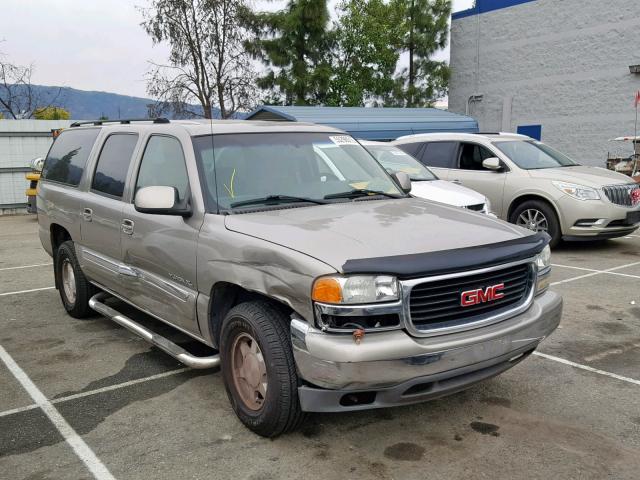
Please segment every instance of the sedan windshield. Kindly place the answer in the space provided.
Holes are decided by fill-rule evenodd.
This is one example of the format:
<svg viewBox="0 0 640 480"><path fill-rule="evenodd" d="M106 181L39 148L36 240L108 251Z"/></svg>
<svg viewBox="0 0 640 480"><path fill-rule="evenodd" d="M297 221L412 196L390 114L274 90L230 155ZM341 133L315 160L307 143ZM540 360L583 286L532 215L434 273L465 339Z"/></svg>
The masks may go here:
<svg viewBox="0 0 640 480"><path fill-rule="evenodd" d="M534 141L506 141L493 143L519 167L526 170L576 166L580 164L575 162L565 155L550 147L540 142Z"/></svg>
<svg viewBox="0 0 640 480"><path fill-rule="evenodd" d="M390 145L366 145L365 147L389 173L400 172L407 173L412 181L425 181L438 180L437 176L416 159L405 152L394 146Z"/></svg>
<svg viewBox="0 0 640 480"><path fill-rule="evenodd" d="M234 134L196 137L193 141L205 187L205 192L211 205L217 204L220 209L256 208L284 204L320 204L347 199L380 194L380 198L404 196L386 172L364 148L348 135L321 133L257 133L253 134Z"/></svg>

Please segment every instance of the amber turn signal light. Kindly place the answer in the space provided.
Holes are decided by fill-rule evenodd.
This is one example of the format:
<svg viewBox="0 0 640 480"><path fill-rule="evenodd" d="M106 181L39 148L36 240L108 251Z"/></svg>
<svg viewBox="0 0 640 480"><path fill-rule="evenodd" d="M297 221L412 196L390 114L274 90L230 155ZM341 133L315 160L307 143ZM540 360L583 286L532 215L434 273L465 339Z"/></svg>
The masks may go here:
<svg viewBox="0 0 640 480"><path fill-rule="evenodd" d="M340 303L342 300L342 289L338 280L330 277L323 278L320 278L315 281L313 286L312 297L314 301L329 303Z"/></svg>

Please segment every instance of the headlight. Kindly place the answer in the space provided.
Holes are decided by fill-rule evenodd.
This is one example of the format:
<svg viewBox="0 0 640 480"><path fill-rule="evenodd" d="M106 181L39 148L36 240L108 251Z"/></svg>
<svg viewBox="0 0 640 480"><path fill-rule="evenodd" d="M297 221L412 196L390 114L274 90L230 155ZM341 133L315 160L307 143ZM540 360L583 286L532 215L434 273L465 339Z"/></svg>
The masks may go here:
<svg viewBox="0 0 640 480"><path fill-rule="evenodd" d="M384 275L377 276L373 275L363 275L341 276L332 276L320 277L314 282L312 290L312 298L314 301L333 304L348 304L371 303L398 300L398 283L396 277Z"/></svg>
<svg viewBox="0 0 640 480"><path fill-rule="evenodd" d="M486 214L490 214L491 212L491 205L490 200L486 197L485 196L484 207L482 213Z"/></svg>
<svg viewBox="0 0 640 480"><path fill-rule="evenodd" d="M538 269L538 273L536 287L536 294L538 295L544 292L549 287L550 283L551 261L551 254L550 247L547 245L536 257L536 264Z"/></svg>
<svg viewBox="0 0 640 480"><path fill-rule="evenodd" d="M593 188L585 186L569 183L553 181L553 185L564 193L570 196L579 200L597 200L601 198L597 190Z"/></svg>
<svg viewBox="0 0 640 480"><path fill-rule="evenodd" d="M36 171L41 172L43 167L44 162L44 158L40 157L37 157L32 160L30 165L32 169L32 170Z"/></svg>

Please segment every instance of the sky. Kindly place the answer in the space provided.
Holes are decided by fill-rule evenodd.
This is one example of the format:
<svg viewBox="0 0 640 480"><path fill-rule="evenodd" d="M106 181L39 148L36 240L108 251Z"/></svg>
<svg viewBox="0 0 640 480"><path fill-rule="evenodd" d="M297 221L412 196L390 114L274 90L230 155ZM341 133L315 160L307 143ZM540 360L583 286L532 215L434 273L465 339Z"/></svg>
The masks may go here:
<svg viewBox="0 0 640 480"><path fill-rule="evenodd" d="M12 63L24 65L32 63L36 69L31 82L35 84L65 86L85 90L105 91L134 96L146 97L145 74L149 68L149 61L164 62L168 55L168 46L154 44L140 25L143 19L140 9L147 5L146 0L48 0L2 0L2 14L0 18L0 52ZM453 12L471 7L473 0L453 0ZM438 53L437 58L449 60L448 48ZM273 8L285 5L284 1L268 2Z"/></svg>

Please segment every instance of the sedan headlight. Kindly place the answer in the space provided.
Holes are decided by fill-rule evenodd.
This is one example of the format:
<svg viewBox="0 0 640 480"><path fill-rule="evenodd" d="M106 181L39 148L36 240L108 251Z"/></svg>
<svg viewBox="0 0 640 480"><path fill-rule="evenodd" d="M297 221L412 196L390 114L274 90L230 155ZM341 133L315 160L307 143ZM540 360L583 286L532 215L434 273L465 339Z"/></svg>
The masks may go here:
<svg viewBox="0 0 640 480"><path fill-rule="evenodd" d="M318 302L334 304L350 304L373 303L399 300L397 277L385 275L363 275L341 276L336 275L321 277L315 280L312 290L312 299Z"/></svg>
<svg viewBox="0 0 640 480"><path fill-rule="evenodd" d="M553 185L564 193L570 196L579 200L599 200L600 196L597 190L593 188L581 185L563 182L553 181Z"/></svg>
<svg viewBox="0 0 640 480"><path fill-rule="evenodd" d="M546 291L550 284L551 260L551 254L550 247L547 245L536 257L536 263L538 272L537 276L536 291L536 296Z"/></svg>
<svg viewBox="0 0 640 480"><path fill-rule="evenodd" d="M486 197L485 196L484 207L482 213L486 214L490 214L491 212L491 205L490 200Z"/></svg>

